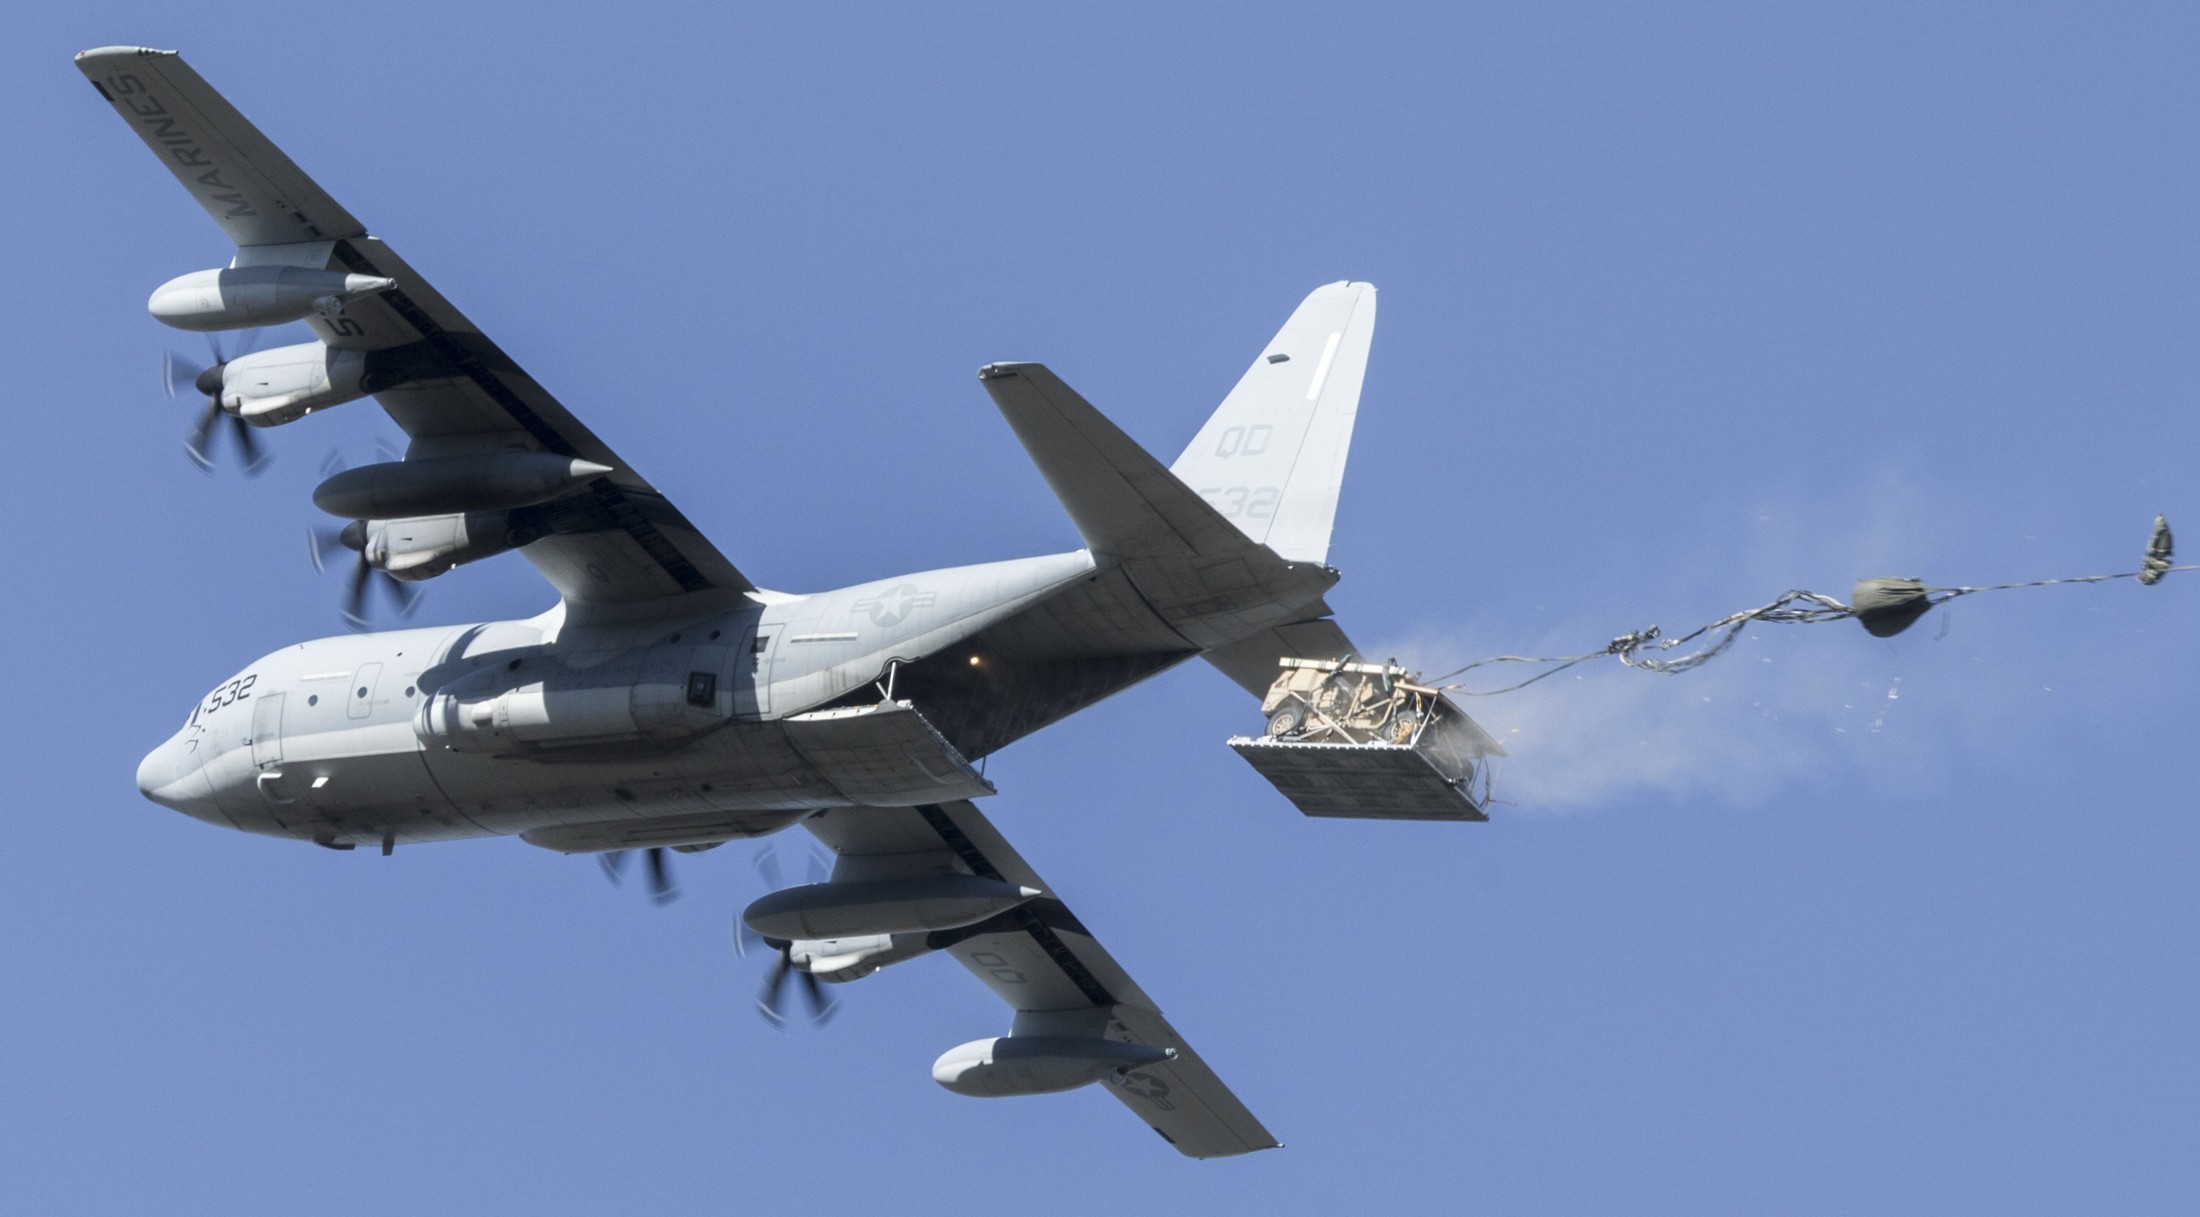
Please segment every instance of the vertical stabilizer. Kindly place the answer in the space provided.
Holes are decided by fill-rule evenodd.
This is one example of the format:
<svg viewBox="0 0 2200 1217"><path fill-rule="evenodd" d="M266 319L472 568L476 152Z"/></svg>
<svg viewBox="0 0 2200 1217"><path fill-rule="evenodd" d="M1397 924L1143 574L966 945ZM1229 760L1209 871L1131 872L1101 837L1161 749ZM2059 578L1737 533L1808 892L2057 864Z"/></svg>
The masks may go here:
<svg viewBox="0 0 2200 1217"><path fill-rule="evenodd" d="M1375 321L1376 289L1367 283L1342 282L1321 286L1304 300L1170 469L1249 537L1291 561L1325 563Z"/></svg>

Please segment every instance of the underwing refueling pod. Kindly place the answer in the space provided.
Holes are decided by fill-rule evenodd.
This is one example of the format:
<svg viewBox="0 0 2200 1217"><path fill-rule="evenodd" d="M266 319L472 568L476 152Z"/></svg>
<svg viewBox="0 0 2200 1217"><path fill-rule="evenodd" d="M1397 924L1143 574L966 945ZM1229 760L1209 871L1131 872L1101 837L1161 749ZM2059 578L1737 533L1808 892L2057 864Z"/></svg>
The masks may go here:
<svg viewBox="0 0 2200 1217"><path fill-rule="evenodd" d="M148 309L158 321L176 328L195 331L218 331L278 325L300 320L313 313L340 317L346 300L395 286L395 280L386 277L282 264L241 266L188 273L159 286L148 300Z"/></svg>
<svg viewBox="0 0 2200 1217"><path fill-rule="evenodd" d="M610 466L559 454L515 450L378 463L338 472L322 482L313 493L313 503L322 510L343 518L385 519L452 514L527 506L553 499L598 476L613 472Z"/></svg>

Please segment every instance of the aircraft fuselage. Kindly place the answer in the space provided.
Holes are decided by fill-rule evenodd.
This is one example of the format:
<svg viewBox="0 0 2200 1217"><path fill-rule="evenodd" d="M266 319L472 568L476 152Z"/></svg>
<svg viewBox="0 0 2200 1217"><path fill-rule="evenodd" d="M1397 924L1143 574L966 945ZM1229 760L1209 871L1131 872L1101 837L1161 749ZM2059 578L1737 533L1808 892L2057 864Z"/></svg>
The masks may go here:
<svg viewBox="0 0 2200 1217"><path fill-rule="evenodd" d="M1080 552L915 574L809 596L751 595L703 616L633 622L569 619L561 608L533 619L329 637L288 647L257 660L200 699L177 734L145 758L137 778L148 798L211 823L339 847L517 834L557 849L608 848L588 826L661 821L665 845L771 832L826 806L918 804L988 792L968 762L1197 651L1143 605L1121 572ZM1047 617L1064 615L1079 628L1049 627Z"/></svg>

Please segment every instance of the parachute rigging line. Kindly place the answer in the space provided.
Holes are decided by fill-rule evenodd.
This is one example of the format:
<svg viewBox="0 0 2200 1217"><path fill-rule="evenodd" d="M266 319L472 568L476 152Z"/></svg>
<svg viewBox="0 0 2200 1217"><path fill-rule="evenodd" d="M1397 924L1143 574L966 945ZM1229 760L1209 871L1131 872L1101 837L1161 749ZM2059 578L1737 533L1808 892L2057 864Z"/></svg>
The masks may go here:
<svg viewBox="0 0 2200 1217"><path fill-rule="evenodd" d="M1767 604L1733 613L1682 635L1665 636L1657 625L1619 635L1598 650L1567 656L1533 657L1505 655L1478 660L1433 678L1428 683L1465 696L1493 696L1513 692L1591 660L1613 657L1628 667L1669 675L1695 668L1723 654L1751 623L1806 624L1856 618L1873 635L1887 638L1903 631L1933 607L1963 596L1987 592L2132 579L2151 587L2171 572L2200 570L2200 564L2172 565L2173 539L2165 517L2157 516L2140 571L2034 580L1979 586L1931 587L1915 579L1883 578L1859 580L1848 604L1828 595L1804 590L1791 590ZM1471 690L1453 679L1480 668L1505 663L1553 665L1517 683L1499 689ZM1662 655L1708 636L1713 639L1700 649L1671 658Z"/></svg>

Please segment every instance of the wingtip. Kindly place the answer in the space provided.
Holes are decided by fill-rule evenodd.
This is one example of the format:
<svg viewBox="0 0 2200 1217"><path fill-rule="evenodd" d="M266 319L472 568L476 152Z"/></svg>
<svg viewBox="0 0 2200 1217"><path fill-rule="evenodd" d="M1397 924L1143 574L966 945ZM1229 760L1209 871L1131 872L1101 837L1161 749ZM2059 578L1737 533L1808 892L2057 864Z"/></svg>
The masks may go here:
<svg viewBox="0 0 2200 1217"><path fill-rule="evenodd" d="M73 59L80 62L88 58L101 57L172 57L178 55L177 51L138 46L125 46L119 45L87 49L76 54Z"/></svg>

